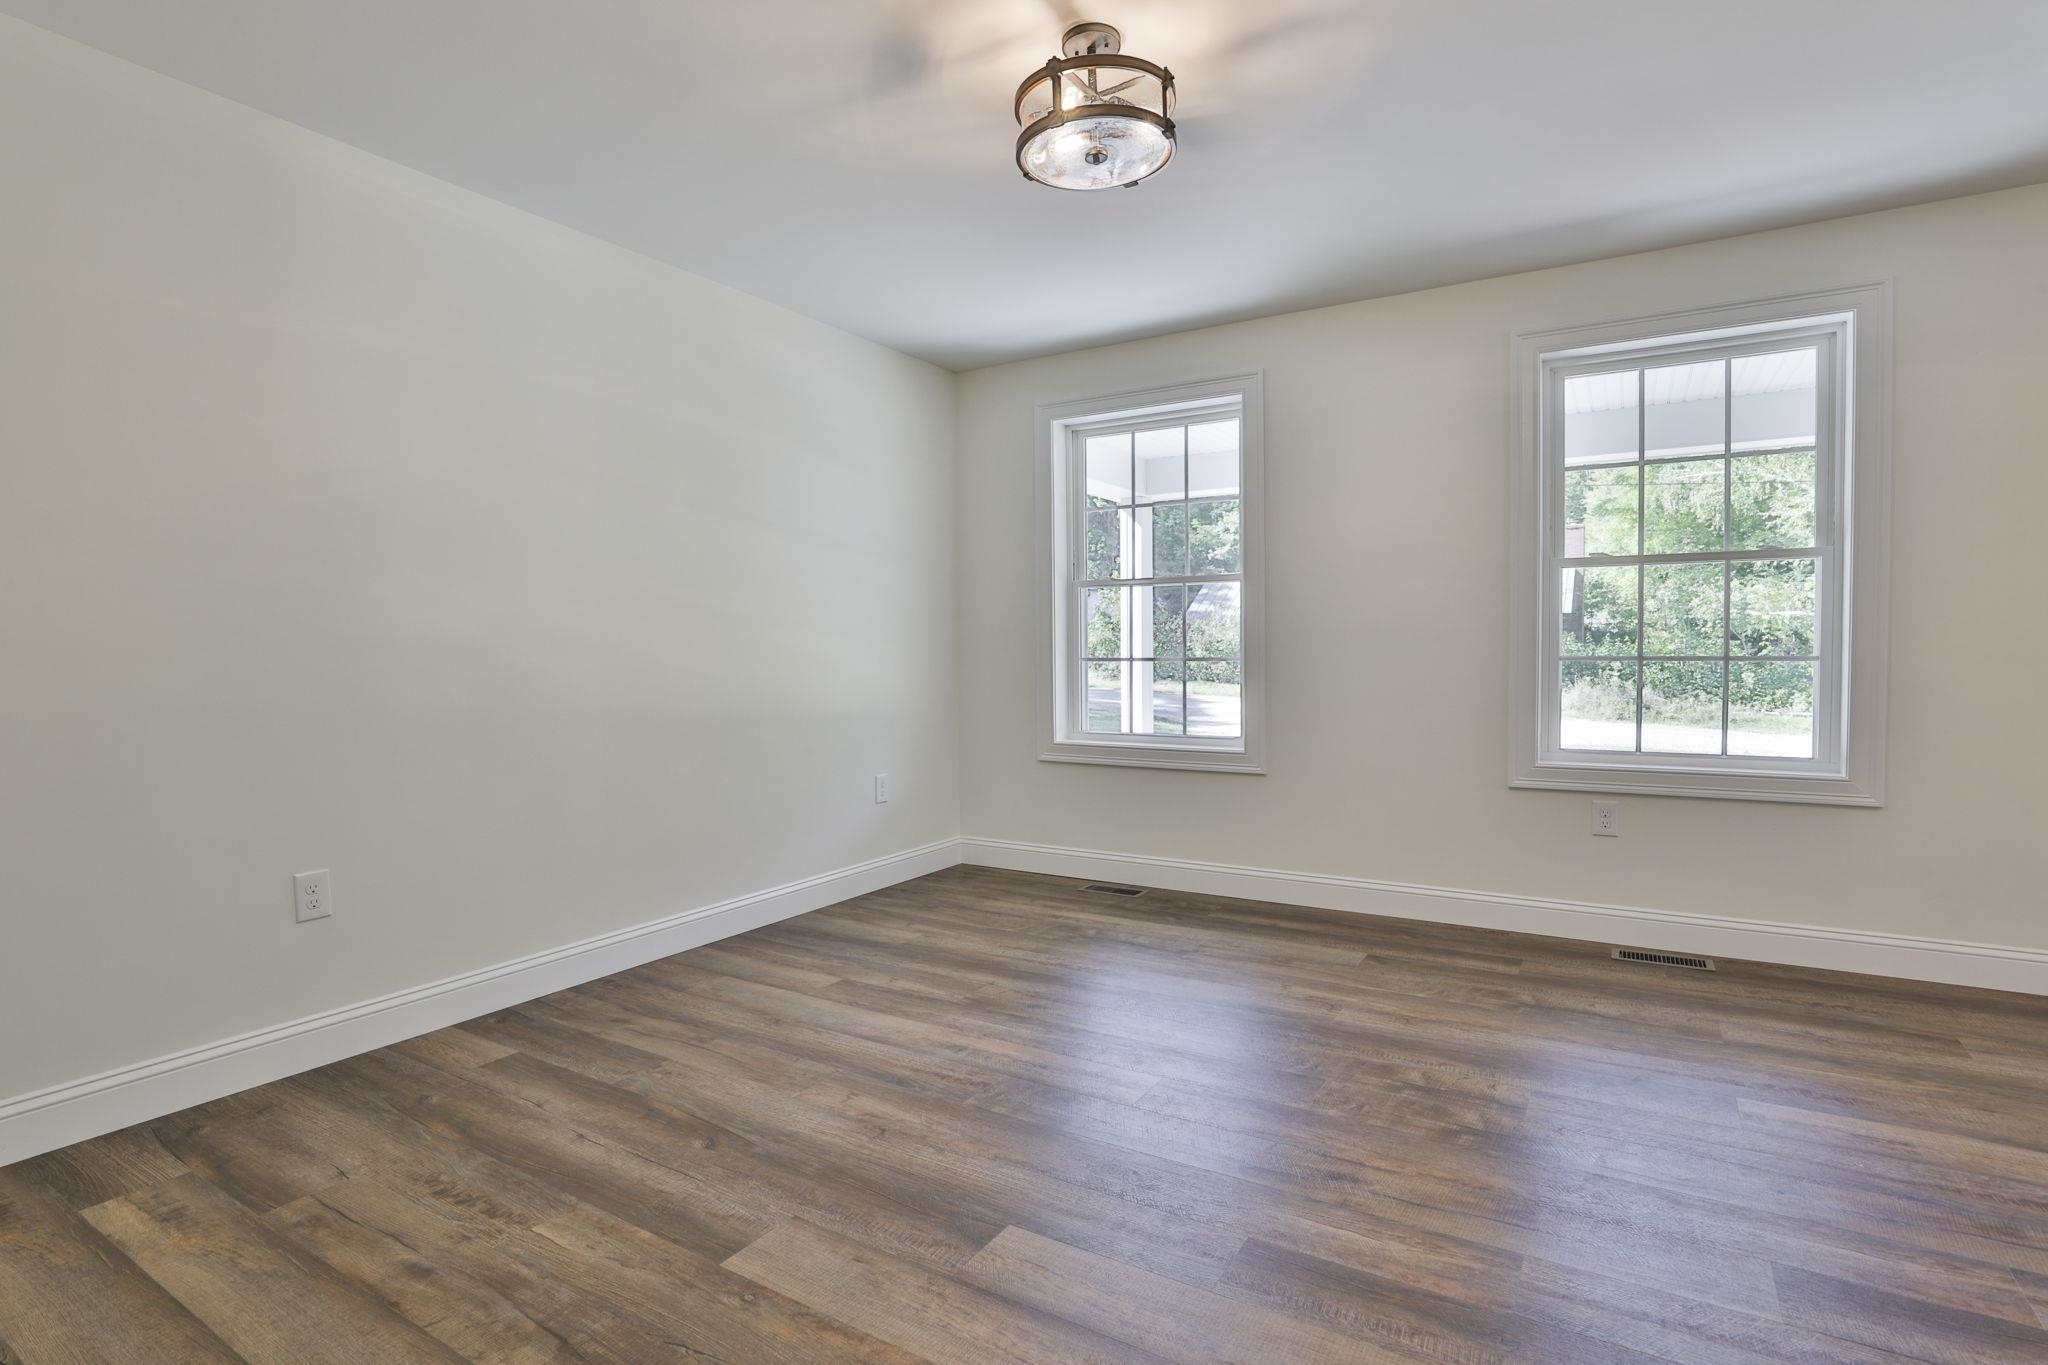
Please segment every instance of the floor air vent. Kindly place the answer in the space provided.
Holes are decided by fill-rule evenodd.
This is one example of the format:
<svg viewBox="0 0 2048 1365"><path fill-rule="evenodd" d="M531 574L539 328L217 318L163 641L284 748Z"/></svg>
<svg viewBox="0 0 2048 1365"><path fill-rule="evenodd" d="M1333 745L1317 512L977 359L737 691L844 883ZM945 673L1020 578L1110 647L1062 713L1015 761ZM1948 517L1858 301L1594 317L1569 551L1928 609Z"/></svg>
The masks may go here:
<svg viewBox="0 0 2048 1365"><path fill-rule="evenodd" d="M1119 885L1097 883L1085 885L1082 889L1087 892L1129 897L1134 897L1143 894L1144 888Z"/></svg>
<svg viewBox="0 0 2048 1365"><path fill-rule="evenodd" d="M1712 958L1628 948L1616 948L1611 952L1614 959L1628 962L1712 971L1716 969Z"/></svg>

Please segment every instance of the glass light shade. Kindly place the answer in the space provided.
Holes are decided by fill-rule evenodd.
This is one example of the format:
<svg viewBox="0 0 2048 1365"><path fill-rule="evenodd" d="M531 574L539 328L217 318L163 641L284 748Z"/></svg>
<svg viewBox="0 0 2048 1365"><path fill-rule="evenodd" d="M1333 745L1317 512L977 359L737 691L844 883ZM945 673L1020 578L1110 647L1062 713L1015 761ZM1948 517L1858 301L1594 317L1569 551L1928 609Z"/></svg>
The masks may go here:
<svg viewBox="0 0 2048 1365"><path fill-rule="evenodd" d="M1079 118L1041 131L1026 142L1019 154L1019 164L1032 179L1056 188L1080 190L1103 189L1132 184L1157 171L1173 155L1173 139L1163 130L1148 121L1107 113Z"/></svg>
<svg viewBox="0 0 2048 1365"><path fill-rule="evenodd" d="M1054 89L1053 78L1048 74L1042 74L1028 82L1016 101L1016 116L1020 124L1028 125L1054 111Z"/></svg>
<svg viewBox="0 0 2048 1365"><path fill-rule="evenodd" d="M1062 109L1074 110L1086 105L1110 105L1140 108L1159 115L1171 114L1170 92L1159 76L1123 65L1074 66L1062 72L1060 98Z"/></svg>
<svg viewBox="0 0 2048 1365"><path fill-rule="evenodd" d="M1015 113L1021 128L1017 146L1017 165L1026 177L1058 189L1092 190L1132 186L1162 168L1175 152L1174 80L1166 67L1119 52L1120 36L1108 25L1088 23L1071 27L1061 42L1066 54L1026 77L1016 96Z"/></svg>

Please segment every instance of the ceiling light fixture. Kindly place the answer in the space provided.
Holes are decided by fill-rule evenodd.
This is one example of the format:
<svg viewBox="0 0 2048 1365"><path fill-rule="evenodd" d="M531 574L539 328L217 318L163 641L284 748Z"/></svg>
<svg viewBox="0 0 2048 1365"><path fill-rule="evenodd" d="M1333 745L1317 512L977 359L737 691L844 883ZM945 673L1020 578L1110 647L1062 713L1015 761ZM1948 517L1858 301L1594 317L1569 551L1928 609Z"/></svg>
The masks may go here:
<svg viewBox="0 0 2048 1365"><path fill-rule="evenodd" d="M1067 30L1062 40L1063 57L1051 59L1019 85L1014 112L1022 129L1016 147L1016 162L1026 178L1060 189L1091 190L1133 186L1165 166L1175 149L1174 78L1167 68L1120 52L1121 38L1117 29L1101 23L1080 23Z"/></svg>

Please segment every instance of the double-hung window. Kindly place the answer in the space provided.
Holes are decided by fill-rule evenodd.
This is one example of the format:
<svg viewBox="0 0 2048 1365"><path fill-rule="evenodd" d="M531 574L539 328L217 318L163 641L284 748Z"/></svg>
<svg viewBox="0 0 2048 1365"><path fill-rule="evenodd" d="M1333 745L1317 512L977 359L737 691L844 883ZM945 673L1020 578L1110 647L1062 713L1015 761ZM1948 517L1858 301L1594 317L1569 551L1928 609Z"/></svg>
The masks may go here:
<svg viewBox="0 0 2048 1365"><path fill-rule="evenodd" d="M1526 390L1518 504L1517 784L1863 804L1881 801L1885 483L1882 450L1882 291L1860 290L1698 316L1522 339L1517 354Z"/></svg>
<svg viewBox="0 0 2048 1365"><path fill-rule="evenodd" d="M1084 762L1244 771L1260 768L1259 598L1259 412L1257 375L1040 409L1040 423L1050 450L1046 526L1052 582L1043 757Z"/></svg>

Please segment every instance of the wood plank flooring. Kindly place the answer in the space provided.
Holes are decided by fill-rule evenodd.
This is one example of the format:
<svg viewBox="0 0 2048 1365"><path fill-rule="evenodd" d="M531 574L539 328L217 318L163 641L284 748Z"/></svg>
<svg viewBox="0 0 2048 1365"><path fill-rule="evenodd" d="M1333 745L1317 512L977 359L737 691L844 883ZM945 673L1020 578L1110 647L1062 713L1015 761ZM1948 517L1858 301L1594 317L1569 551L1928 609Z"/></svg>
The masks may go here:
<svg viewBox="0 0 2048 1365"><path fill-rule="evenodd" d="M1602 946L1163 893L1116 899L1064 880L961 867L0 1171L0 1362L401 1362L932 1361L1531 1362L2048 1362L2048 1000L1734 962L1711 974L1613 963Z"/></svg>

